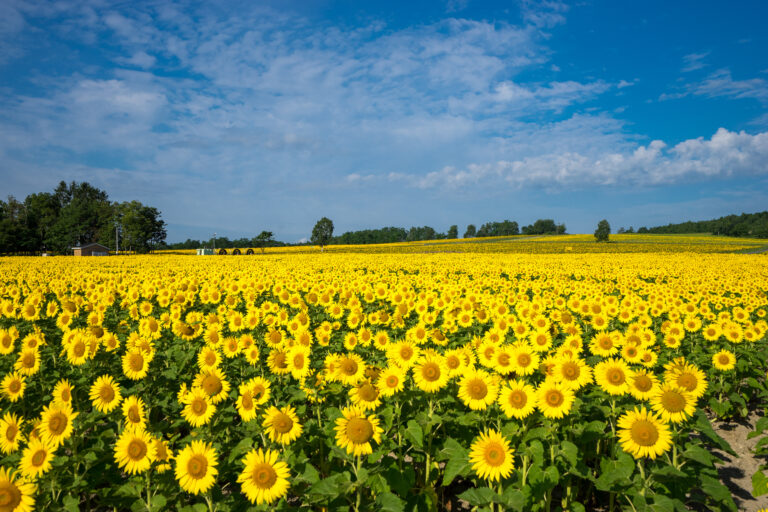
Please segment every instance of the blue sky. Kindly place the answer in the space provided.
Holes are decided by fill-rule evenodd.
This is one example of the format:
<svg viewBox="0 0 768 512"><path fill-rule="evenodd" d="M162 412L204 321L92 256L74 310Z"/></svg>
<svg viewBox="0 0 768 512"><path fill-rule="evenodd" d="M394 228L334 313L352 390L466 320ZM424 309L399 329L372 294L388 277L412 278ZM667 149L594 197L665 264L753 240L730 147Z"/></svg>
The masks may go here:
<svg viewBox="0 0 768 512"><path fill-rule="evenodd" d="M168 225L168 241L210 237L213 232L233 238L270 230L287 242L308 237L316 220L325 215L334 221L337 232L375 227L429 225L443 232L450 226L507 219L526 224L543 217L566 223L569 232L591 232L606 217L614 228L658 224L764 210L768 204L768 74L767 2L482 2L451 0L444 2L273 1L265 2L112 2L101 0L26 1L6 0L0 4L0 197L52 190L60 180L87 181L106 190L114 201L137 199L160 209Z"/></svg>

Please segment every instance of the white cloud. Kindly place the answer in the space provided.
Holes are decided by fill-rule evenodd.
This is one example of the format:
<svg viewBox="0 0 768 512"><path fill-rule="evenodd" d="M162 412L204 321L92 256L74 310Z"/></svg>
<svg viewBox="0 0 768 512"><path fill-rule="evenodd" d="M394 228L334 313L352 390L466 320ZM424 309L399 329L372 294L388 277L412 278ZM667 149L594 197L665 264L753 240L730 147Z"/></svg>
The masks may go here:
<svg viewBox="0 0 768 512"><path fill-rule="evenodd" d="M693 53L683 56L683 66L681 70L683 72L688 72L700 69L706 66L704 60L709 54L709 52L704 52L700 53Z"/></svg>
<svg viewBox="0 0 768 512"><path fill-rule="evenodd" d="M764 102L768 100L768 81L759 78L743 80L734 80L729 69L721 69L707 77L704 81L691 87L693 94L711 97L725 97L742 99L747 98L757 99Z"/></svg>

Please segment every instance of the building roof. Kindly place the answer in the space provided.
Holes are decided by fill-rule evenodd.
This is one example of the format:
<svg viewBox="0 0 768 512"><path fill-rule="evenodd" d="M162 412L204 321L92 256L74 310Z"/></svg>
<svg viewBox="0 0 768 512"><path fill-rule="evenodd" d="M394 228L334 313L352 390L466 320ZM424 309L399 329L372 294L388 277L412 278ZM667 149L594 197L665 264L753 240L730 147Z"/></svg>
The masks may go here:
<svg viewBox="0 0 768 512"><path fill-rule="evenodd" d="M98 248L102 248L107 250L108 252L109 248L101 244L95 243L90 243L82 246L72 247L73 250L77 249Z"/></svg>

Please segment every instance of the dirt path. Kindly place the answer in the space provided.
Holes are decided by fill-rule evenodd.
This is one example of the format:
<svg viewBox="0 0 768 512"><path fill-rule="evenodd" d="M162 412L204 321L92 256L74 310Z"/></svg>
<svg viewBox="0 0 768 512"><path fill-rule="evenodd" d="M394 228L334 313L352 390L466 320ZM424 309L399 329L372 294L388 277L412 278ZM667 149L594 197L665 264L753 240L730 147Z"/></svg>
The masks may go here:
<svg viewBox="0 0 768 512"><path fill-rule="evenodd" d="M722 482L729 488L740 511L749 512L755 512L763 508L768 508L768 494L757 498L752 497L752 476L765 461L763 458L756 458L752 452L760 437L747 440L747 435L754 430L755 423L760 416L754 412L748 419L737 422L715 422L714 427L718 434L726 440L738 455L738 458L714 449L714 452L725 461L718 465L718 471Z"/></svg>

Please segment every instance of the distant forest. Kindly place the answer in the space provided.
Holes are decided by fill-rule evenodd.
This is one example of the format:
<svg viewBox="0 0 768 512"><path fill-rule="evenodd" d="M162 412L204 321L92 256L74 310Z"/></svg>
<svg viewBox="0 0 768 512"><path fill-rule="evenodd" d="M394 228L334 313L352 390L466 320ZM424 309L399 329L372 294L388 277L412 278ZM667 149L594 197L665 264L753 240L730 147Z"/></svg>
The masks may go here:
<svg viewBox="0 0 768 512"><path fill-rule="evenodd" d="M740 237L768 238L768 210L756 213L724 216L713 220L697 221L691 221L648 228L642 227L638 229L636 233L669 234L700 233L709 233L717 235Z"/></svg>

